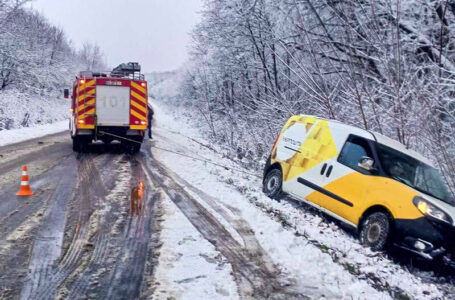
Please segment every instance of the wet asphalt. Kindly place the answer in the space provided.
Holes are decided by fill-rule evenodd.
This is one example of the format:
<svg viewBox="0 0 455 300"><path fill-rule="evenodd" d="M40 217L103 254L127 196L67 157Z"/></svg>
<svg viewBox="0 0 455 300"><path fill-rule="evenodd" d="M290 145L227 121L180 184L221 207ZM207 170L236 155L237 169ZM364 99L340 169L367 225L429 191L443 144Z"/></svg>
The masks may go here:
<svg viewBox="0 0 455 300"><path fill-rule="evenodd" d="M0 148L0 299L52 299L57 298L80 299L86 298L135 299L148 292L143 280L145 270L152 272L153 268L147 265L151 256L154 206L159 197L152 189L137 158L127 154L119 144L93 144L83 153L73 153L69 135L67 132ZM31 187L36 194L28 198L14 196L19 188L22 165L28 165Z"/></svg>

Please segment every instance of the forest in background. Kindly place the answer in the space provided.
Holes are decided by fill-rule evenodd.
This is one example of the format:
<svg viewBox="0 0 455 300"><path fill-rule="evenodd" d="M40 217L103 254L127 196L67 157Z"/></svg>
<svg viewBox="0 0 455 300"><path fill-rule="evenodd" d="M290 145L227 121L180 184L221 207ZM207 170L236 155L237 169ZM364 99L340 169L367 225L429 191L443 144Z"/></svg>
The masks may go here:
<svg viewBox="0 0 455 300"><path fill-rule="evenodd" d="M34 124L47 123L67 117L68 103L62 101L62 90L70 86L75 75L80 69L104 68L104 61L102 52L96 44L86 43L78 51L70 42L62 29L53 25L40 14L24 6L29 1L7 0L0 0L0 130L28 126Z"/></svg>
<svg viewBox="0 0 455 300"><path fill-rule="evenodd" d="M455 1L442 0L205 0L202 22L195 28L191 63L184 76L180 91L182 104L193 109L207 125L208 131L213 140L225 144L240 157L263 158L267 155L273 141L287 118L294 114L309 114L337 120L387 135L424 154L433 160L442 171L451 188L455 187L455 52Z"/></svg>

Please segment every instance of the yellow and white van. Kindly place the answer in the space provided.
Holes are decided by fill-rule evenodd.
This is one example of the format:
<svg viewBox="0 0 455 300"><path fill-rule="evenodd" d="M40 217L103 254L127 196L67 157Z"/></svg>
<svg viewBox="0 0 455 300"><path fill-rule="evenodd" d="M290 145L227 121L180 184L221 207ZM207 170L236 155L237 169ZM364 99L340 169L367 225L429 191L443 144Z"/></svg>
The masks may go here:
<svg viewBox="0 0 455 300"><path fill-rule="evenodd" d="M278 136L264 170L263 191L271 198L278 198L282 192L289 194L356 228L363 244L375 250L382 250L389 241L428 258L432 258L447 252L455 253L455 202L441 176L429 160L418 153L408 149L404 145L385 136L341 123L312 116L298 115L290 118Z"/></svg>

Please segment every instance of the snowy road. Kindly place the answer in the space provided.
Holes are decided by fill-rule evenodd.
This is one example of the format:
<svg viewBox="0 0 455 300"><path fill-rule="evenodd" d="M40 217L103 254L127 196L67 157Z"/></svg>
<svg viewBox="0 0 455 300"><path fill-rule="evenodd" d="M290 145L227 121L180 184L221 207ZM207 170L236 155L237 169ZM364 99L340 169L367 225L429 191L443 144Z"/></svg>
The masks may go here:
<svg viewBox="0 0 455 300"><path fill-rule="evenodd" d="M155 140L145 142L140 153L133 156L125 154L118 144L109 145L95 144L84 154L73 154L70 137L64 132L0 148L0 298L13 299L301 299L309 298L346 299L383 299L405 297L420 299L453 298L453 285L427 272L410 272L387 259L362 247L340 228L322 221L320 217L289 203L276 203L260 195L260 179L234 170L241 168L204 141L190 136L193 132L157 107L158 118L155 128ZM21 167L28 164L34 197L16 198ZM229 168L224 169L190 157L222 163Z"/></svg>
<svg viewBox="0 0 455 300"><path fill-rule="evenodd" d="M148 261L152 229L153 211L157 196L150 187L136 158L124 155L119 147L115 145L105 148L101 145L94 145L87 154L75 155L72 151L68 134L64 133L2 148L0 209L2 242L0 251L2 274L1 280L2 296L9 298L44 299L67 296L73 298L89 295L100 297L134 298L140 295L143 273ZM14 197L17 186L17 172L24 163L29 166L33 189L37 195L27 199ZM141 197L137 196L137 189L142 184ZM131 210L131 198L136 206Z"/></svg>
<svg viewBox="0 0 455 300"><path fill-rule="evenodd" d="M187 237L199 243L204 242L209 244L198 249L204 261L197 266L216 265L216 269L202 277L207 278L219 274L220 282L214 289L214 297L230 299L238 297L238 293L246 297L266 298L272 295L279 299L303 298L303 291L294 290L289 284L280 281L279 272L255 239L250 228L244 223L238 224L238 236L234 237L211 213L188 193L185 188L196 189L188 184L184 186L180 185L162 164L153 159L149 142L145 143L143 151L133 157L122 153L121 147L115 144L106 146L100 144L92 145L86 153L77 155L72 152L69 137L64 133L1 148L1 160L0 169L2 176L0 200L0 231L2 235L0 267L3 273L0 278L1 296L8 298L37 299L64 298L73 299L82 297L129 299L151 296L155 288L152 283L154 266L160 243L155 223L158 218L154 212L161 209L163 198L171 200L183 214L179 219L186 218L194 227ZM29 166L33 189L37 194L30 198L15 198L18 171L24 163ZM196 276L181 279L181 284L190 283ZM249 243L245 248L243 240ZM210 285L206 292L210 295Z"/></svg>

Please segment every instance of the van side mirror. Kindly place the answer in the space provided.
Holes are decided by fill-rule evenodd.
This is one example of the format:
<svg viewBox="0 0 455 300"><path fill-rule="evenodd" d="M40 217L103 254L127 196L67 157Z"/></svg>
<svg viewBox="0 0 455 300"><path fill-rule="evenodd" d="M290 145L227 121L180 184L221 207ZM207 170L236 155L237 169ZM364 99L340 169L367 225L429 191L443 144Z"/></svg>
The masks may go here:
<svg viewBox="0 0 455 300"><path fill-rule="evenodd" d="M64 89L64 98L67 99L69 98L69 89Z"/></svg>
<svg viewBox="0 0 455 300"><path fill-rule="evenodd" d="M358 164L358 168L359 167L367 171L373 171L374 169L374 163L375 163L374 159L367 156L362 156Z"/></svg>

